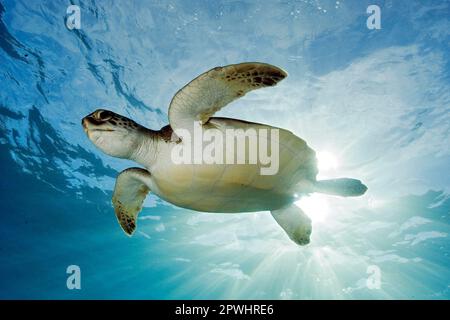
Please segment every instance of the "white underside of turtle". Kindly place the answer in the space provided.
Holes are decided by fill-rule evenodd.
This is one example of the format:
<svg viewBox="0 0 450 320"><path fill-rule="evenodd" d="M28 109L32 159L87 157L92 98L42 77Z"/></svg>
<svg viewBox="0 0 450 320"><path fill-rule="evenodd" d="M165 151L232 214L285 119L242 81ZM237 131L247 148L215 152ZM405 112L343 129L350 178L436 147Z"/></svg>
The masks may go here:
<svg viewBox="0 0 450 320"><path fill-rule="evenodd" d="M158 131L150 130L129 119L107 110L99 109L82 119L82 124L90 140L105 153L115 157L130 159L140 164L143 168L130 168L121 172L117 178L112 200L119 223L126 234L132 235L136 228L137 217L147 194L152 192L161 198L177 206L203 212L230 213L270 211L275 220L292 240L299 245L309 244L311 232L311 220L295 203L297 195L315 192L344 196L358 196L363 194L368 188L358 180L346 178L317 181L317 163L314 151L300 138L286 130L265 125L233 119L212 117L214 113L251 90L275 85L287 76L286 72L274 66L263 63L242 63L212 69L200 75L176 93L169 107L169 125ZM279 135L276 139L269 135L263 146L257 139L258 148L267 147L269 153L276 151L272 147L277 143L277 171L273 174L261 174L261 169L268 166L259 159L254 163L193 163L179 163L173 159L174 148L191 147L193 143L174 134L182 131L193 132L194 125L199 125L203 134L211 130L225 134L229 129L244 133L249 129L270 131L276 128ZM245 149L248 156L250 151L247 143Z"/></svg>

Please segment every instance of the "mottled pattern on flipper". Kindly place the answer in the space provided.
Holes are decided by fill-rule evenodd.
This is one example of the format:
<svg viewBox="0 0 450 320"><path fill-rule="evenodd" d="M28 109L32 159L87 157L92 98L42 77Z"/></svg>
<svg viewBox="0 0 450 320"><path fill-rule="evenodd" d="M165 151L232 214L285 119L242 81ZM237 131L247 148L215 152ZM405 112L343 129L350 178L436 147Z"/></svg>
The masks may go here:
<svg viewBox="0 0 450 320"><path fill-rule="evenodd" d="M275 66L263 63L243 63L222 67L217 67L210 70L197 77L176 93L171 102L169 109L169 119L171 127L175 130L181 128L186 129L190 129L195 121L200 121L204 124L216 112L231 102L243 96L250 91L256 89L275 85L286 77L287 73Z"/></svg>
<svg viewBox="0 0 450 320"><path fill-rule="evenodd" d="M214 70L222 73L221 78L236 87L241 87L241 89L237 90L237 94L247 92L255 88L259 87L274 86L288 75L284 71L276 67L267 64L247 63L239 64L228 67L220 67Z"/></svg>
<svg viewBox="0 0 450 320"><path fill-rule="evenodd" d="M128 235L132 235L134 233L136 226L134 219L129 215L128 215L126 210L122 203L119 200L113 201L115 208L115 210L118 221L122 228Z"/></svg>
<svg viewBox="0 0 450 320"><path fill-rule="evenodd" d="M121 172L117 178L114 192L112 200L117 218L119 223L126 234L131 235L135 232L137 217L142 208L143 202L146 196L150 190L149 185L150 174L147 170L139 168L130 168Z"/></svg>

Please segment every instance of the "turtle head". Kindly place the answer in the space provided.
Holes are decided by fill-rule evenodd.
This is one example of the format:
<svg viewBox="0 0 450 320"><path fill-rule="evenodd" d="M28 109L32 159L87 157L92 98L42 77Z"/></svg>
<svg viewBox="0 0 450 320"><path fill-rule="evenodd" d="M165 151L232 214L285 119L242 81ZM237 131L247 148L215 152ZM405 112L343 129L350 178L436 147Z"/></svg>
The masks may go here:
<svg viewBox="0 0 450 320"><path fill-rule="evenodd" d="M132 120L108 110L98 109L82 119L82 125L89 139L101 150L105 153L112 156L122 158L131 158L141 145L143 140L143 134L147 129L141 126Z"/></svg>

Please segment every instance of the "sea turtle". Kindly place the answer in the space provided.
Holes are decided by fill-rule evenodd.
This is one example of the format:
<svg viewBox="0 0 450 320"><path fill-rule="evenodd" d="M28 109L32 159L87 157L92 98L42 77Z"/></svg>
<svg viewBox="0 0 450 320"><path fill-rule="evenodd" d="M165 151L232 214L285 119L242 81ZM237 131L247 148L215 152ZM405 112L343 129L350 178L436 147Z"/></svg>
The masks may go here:
<svg viewBox="0 0 450 320"><path fill-rule="evenodd" d="M215 112L254 89L274 86L287 76L286 71L269 64L252 62L213 68L194 79L176 93L170 104L168 114L170 124L157 131L150 130L125 117L104 109L97 110L82 119L82 125L90 140L106 154L135 161L146 168L130 168L123 171L117 177L112 200L118 221L126 234L132 235L136 228L136 221L146 195L151 191L161 198L177 206L203 212L231 213L269 211L278 223L295 243L302 245L310 243L311 221L294 202L298 195L315 192L344 196L360 196L368 189L360 180L346 178L316 181L318 171L315 153L303 140L287 130L230 118L212 117ZM258 141L258 148L275 146L278 142L278 170L271 174L261 174L261 169L268 165L259 159L256 163L244 162L233 164L216 162L210 163L192 161L181 163L174 160L174 148L193 145L193 141L178 132L195 133L195 128L199 128L204 135L213 131L225 134L230 128L244 137L246 155L250 157L249 143L245 136L250 128L253 132L274 130L279 133ZM222 151L228 152L226 145ZM219 149L211 153L221 153Z"/></svg>

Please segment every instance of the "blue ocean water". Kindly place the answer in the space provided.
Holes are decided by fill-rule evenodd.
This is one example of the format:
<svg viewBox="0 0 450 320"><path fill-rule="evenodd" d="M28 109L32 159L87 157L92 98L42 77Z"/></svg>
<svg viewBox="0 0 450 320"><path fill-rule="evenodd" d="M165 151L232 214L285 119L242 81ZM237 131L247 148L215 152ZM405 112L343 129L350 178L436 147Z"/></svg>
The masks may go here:
<svg viewBox="0 0 450 320"><path fill-rule="evenodd" d="M219 299L450 299L450 1L323 1L315 0L293 1L24 1L0 0L0 298L49 299ZM244 214L205 214L174 207L152 195L146 200L135 235L128 239L117 224L110 200L116 174L133 163L109 157L98 151L86 137L79 122L83 116L103 106L156 130L167 123L167 107L174 93L192 78L212 67L245 61L262 61L282 67L290 76L277 87L254 91L223 110L218 115L275 125L295 132L319 153L320 177L351 177L361 179L370 188L362 198L348 198L314 195L302 198L298 204L313 218L312 244L301 248L292 243L267 212ZM68 265L81 267L81 290L69 290L66 285ZM381 29L367 29L367 6L377 4L381 11ZM76 5L80 7L81 29L66 28L67 6Z"/></svg>

